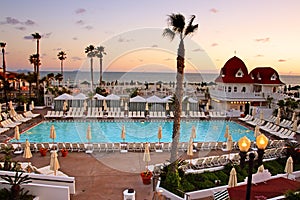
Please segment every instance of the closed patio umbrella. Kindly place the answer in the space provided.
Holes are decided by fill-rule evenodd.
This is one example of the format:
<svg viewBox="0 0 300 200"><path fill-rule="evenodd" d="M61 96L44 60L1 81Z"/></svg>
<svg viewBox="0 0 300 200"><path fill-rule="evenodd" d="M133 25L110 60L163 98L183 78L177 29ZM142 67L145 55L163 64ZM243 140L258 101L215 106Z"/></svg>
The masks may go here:
<svg viewBox="0 0 300 200"><path fill-rule="evenodd" d="M162 137L162 128L160 125L158 128L158 132L157 137L159 141L159 144Z"/></svg>
<svg viewBox="0 0 300 200"><path fill-rule="evenodd" d="M224 137L227 138L228 138L229 134L229 125L226 125L226 127Z"/></svg>
<svg viewBox="0 0 300 200"><path fill-rule="evenodd" d="M295 121L296 119L296 113L294 111L292 117L291 121Z"/></svg>
<svg viewBox="0 0 300 200"><path fill-rule="evenodd" d="M54 125L52 125L50 129L50 137L53 141L53 145L54 144L54 140L56 137L56 133Z"/></svg>
<svg viewBox="0 0 300 200"><path fill-rule="evenodd" d="M148 111L149 110L148 103L146 103L145 107L145 111Z"/></svg>
<svg viewBox="0 0 300 200"><path fill-rule="evenodd" d="M63 111L66 112L68 107L68 103L66 99L63 104Z"/></svg>
<svg viewBox="0 0 300 200"><path fill-rule="evenodd" d="M258 168L258 171L256 172L260 173L264 171L264 165L260 165Z"/></svg>
<svg viewBox="0 0 300 200"><path fill-rule="evenodd" d="M88 110L87 109L87 104L86 100L84 100L83 107L84 111Z"/></svg>
<svg viewBox="0 0 300 200"><path fill-rule="evenodd" d="M121 138L123 141L124 142L125 142L126 134L125 126L123 124L121 134Z"/></svg>
<svg viewBox="0 0 300 200"><path fill-rule="evenodd" d="M280 111L282 110L278 109L277 115L275 123L277 125L281 124L280 123L281 112Z"/></svg>
<svg viewBox="0 0 300 200"><path fill-rule="evenodd" d="M231 171L230 170L230 175L228 183L228 187L236 187L237 185L237 177L235 168L233 167Z"/></svg>
<svg viewBox="0 0 300 200"><path fill-rule="evenodd" d="M86 137L89 143L90 143L90 141L92 138L91 132L91 128L90 125L88 125L86 133Z"/></svg>
<svg viewBox="0 0 300 200"><path fill-rule="evenodd" d="M263 110L260 110L260 120L263 120L264 118L264 114Z"/></svg>
<svg viewBox="0 0 300 200"><path fill-rule="evenodd" d="M167 101L166 106L166 111L169 111L169 103Z"/></svg>
<svg viewBox="0 0 300 200"><path fill-rule="evenodd" d="M24 112L27 112L27 105L28 104L24 103Z"/></svg>
<svg viewBox="0 0 300 200"><path fill-rule="evenodd" d="M261 134L259 130L259 126L257 125L256 124L254 132L254 136L255 138Z"/></svg>
<svg viewBox="0 0 300 200"><path fill-rule="evenodd" d="M291 175L293 172L293 160L291 156L287 159L287 160L284 171L285 172L287 173L287 179L290 173Z"/></svg>
<svg viewBox="0 0 300 200"><path fill-rule="evenodd" d="M192 126L191 135L189 136L193 139L197 138L196 137L196 130L195 126Z"/></svg>
<svg viewBox="0 0 300 200"><path fill-rule="evenodd" d="M298 124L297 123L298 119L296 118L293 122L292 126L292 130L295 132L296 132L298 127L297 128Z"/></svg>
<svg viewBox="0 0 300 200"><path fill-rule="evenodd" d="M149 145L150 144L146 143L145 148L145 149L143 157L143 161L146 162L146 168L148 171L148 164L151 160L150 156Z"/></svg>
<svg viewBox="0 0 300 200"><path fill-rule="evenodd" d="M187 154L189 156L190 160L190 164L191 164L191 160L193 156L193 138L191 137L188 143Z"/></svg>
<svg viewBox="0 0 300 200"><path fill-rule="evenodd" d="M227 151L231 151L232 150L233 142L232 135L231 137L230 133L227 139L226 149Z"/></svg>
<svg viewBox="0 0 300 200"><path fill-rule="evenodd" d="M190 109L190 105L188 101L187 103L186 107L187 106L186 110L189 111Z"/></svg>
<svg viewBox="0 0 300 200"><path fill-rule="evenodd" d="M105 110L107 110L107 104L105 98L103 101L103 110L107 111Z"/></svg>
<svg viewBox="0 0 300 200"><path fill-rule="evenodd" d="M23 158L24 158L28 159L28 169L29 167L29 161L32 156L32 154L30 148L30 144L28 140L29 139L26 139L25 144L24 153L23 154Z"/></svg>
<svg viewBox="0 0 300 200"><path fill-rule="evenodd" d="M251 115L254 116L256 115L256 107L254 107L253 106Z"/></svg>
<svg viewBox="0 0 300 200"><path fill-rule="evenodd" d="M12 106L9 113L10 115L10 117L15 117L17 114L13 106Z"/></svg>
<svg viewBox="0 0 300 200"><path fill-rule="evenodd" d="M16 126L14 130L14 137L18 142L20 139L19 126ZM18 145L19 147L19 142Z"/></svg>
<svg viewBox="0 0 300 200"><path fill-rule="evenodd" d="M31 104L31 108L33 111L35 106L34 105L34 101L32 101Z"/></svg>
<svg viewBox="0 0 300 200"><path fill-rule="evenodd" d="M50 166L50 170L54 171L54 175L56 175L56 171L60 168L60 165L57 157L57 153L56 151L52 151L51 153Z"/></svg>
<svg viewBox="0 0 300 200"><path fill-rule="evenodd" d="M128 110L128 106L126 101L124 105L124 110L127 111Z"/></svg>

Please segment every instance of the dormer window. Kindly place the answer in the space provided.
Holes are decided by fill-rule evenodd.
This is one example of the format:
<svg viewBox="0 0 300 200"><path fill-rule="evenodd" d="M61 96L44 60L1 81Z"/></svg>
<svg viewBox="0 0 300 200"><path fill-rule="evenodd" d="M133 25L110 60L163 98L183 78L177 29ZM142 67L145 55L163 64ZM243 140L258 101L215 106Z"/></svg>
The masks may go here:
<svg viewBox="0 0 300 200"><path fill-rule="evenodd" d="M251 79L254 79L254 77L252 73L250 75Z"/></svg>
<svg viewBox="0 0 300 200"><path fill-rule="evenodd" d="M257 79L260 80L261 80L261 77L259 72L257 75Z"/></svg>
<svg viewBox="0 0 300 200"><path fill-rule="evenodd" d="M235 75L235 77L243 77L244 75L243 71L240 69L242 68L240 68Z"/></svg>
<svg viewBox="0 0 300 200"><path fill-rule="evenodd" d="M271 76L271 80L273 81L277 79L277 77L275 73Z"/></svg>

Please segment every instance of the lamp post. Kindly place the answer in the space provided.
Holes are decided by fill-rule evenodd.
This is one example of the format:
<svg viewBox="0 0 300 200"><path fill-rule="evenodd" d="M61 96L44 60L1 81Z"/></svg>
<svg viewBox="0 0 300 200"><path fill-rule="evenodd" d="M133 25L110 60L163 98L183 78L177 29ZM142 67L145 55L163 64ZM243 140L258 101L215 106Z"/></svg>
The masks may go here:
<svg viewBox="0 0 300 200"><path fill-rule="evenodd" d="M245 136L238 141L238 145L240 150L240 164L241 168L244 168L248 150L249 150L251 143L251 141ZM258 165L260 166L262 163L263 156L264 152L264 150L268 144L268 138L263 134L262 134L256 137L256 145L258 149L257 151L258 155ZM246 200L250 200L251 191L252 181L252 173L254 164L254 160L255 156L254 152L250 152L249 154L249 158L248 167L249 165L248 172L247 188L246 193Z"/></svg>

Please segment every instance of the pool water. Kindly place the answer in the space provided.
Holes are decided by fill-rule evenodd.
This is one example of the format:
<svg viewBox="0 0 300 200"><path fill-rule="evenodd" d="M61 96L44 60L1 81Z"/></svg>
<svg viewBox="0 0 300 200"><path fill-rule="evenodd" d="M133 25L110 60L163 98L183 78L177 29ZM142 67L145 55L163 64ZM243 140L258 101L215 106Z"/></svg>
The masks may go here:
<svg viewBox="0 0 300 200"><path fill-rule="evenodd" d="M50 128L53 123L56 131L56 137L55 142L81 142L85 143L89 141L86 138L86 131L89 124L91 126L92 138L90 142L96 143L105 142L122 142L121 135L122 126L125 125L126 135L125 142L156 142L158 141L157 137L158 127L162 126L162 137L161 142L172 142L173 121L141 122L73 122L64 122L56 121L54 122L43 122L21 134L19 142L23 142L27 139L31 142L52 142L52 139L49 138L50 134ZM234 141L238 141L242 137L246 135L251 141L255 140L253 131L237 123L229 121L223 121L181 121L181 129L180 142L188 142L191 134L192 125L196 127L196 135L195 142L209 142L214 141L223 142L227 141L224 135L227 123L229 126L229 131ZM10 142L17 142L14 139Z"/></svg>

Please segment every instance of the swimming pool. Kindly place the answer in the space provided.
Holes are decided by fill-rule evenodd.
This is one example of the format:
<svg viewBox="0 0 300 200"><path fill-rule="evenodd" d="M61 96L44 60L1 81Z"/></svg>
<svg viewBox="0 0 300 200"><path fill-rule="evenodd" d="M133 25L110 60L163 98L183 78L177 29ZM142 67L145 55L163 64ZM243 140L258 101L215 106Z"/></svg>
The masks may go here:
<svg viewBox="0 0 300 200"><path fill-rule="evenodd" d="M126 130L126 142L156 142L158 141L157 137L158 127L162 126L162 137L161 142L172 142L172 137L173 121L139 122L140 121L132 122L118 122L114 121L110 122L87 122L65 121L66 122L56 121L52 122L46 121L48 122L43 122L21 134L19 142L23 142L27 139L31 142L53 142L49 137L50 133L50 128L52 124L55 126L56 136L55 142L81 142L85 143L89 141L86 138L86 131L89 124L91 126L92 138L90 142L96 143L105 142L122 142L121 133L122 126L124 125ZM252 141L255 140L253 131L237 123L230 121L225 121L218 120L214 121L181 121L181 129L180 142L188 142L190 138L192 126L196 126L196 137L194 141L204 142L209 141L216 141L223 142L227 140L224 136L227 123L229 126L229 131L233 138L233 141L237 141L245 135ZM14 138L11 142L17 142Z"/></svg>

